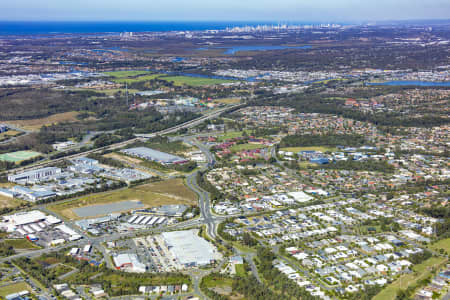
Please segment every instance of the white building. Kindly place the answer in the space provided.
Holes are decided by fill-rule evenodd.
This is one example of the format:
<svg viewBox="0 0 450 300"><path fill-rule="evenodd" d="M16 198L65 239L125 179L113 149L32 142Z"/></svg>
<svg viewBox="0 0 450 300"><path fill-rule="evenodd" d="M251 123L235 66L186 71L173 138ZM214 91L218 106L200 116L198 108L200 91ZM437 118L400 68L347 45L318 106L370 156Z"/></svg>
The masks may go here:
<svg viewBox="0 0 450 300"><path fill-rule="evenodd" d="M18 183L16 182L24 181L28 182L29 181L34 181L43 180L60 173L62 172L60 168L54 167L46 167L17 174L8 176L8 181Z"/></svg>

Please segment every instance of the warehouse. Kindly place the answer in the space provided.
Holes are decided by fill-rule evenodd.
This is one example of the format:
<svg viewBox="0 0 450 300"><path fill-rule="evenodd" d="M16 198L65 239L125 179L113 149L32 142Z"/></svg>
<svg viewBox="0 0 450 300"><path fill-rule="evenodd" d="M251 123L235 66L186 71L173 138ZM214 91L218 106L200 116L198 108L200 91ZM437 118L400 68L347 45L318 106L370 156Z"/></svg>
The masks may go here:
<svg viewBox="0 0 450 300"><path fill-rule="evenodd" d="M124 270L134 272L141 273L146 271L146 266L140 262L139 263L138 257L135 255L137 254L122 253L124 254L120 254L113 256L113 260L116 267L116 269Z"/></svg>
<svg viewBox="0 0 450 300"><path fill-rule="evenodd" d="M28 182L29 181L37 181L46 179L57 174L61 174L61 169L56 167L45 167L47 168L43 168L30 171L13 175L8 176L8 181L18 183L16 182L24 181Z"/></svg>
<svg viewBox="0 0 450 300"><path fill-rule="evenodd" d="M120 151L128 155L137 157L148 160L157 162L165 165L186 163L187 161L186 159L181 157L166 153L149 148L143 147L138 147L134 148L127 149Z"/></svg>
<svg viewBox="0 0 450 300"><path fill-rule="evenodd" d="M189 230L185 231L165 232L161 234L167 247L172 254L178 261L182 265L186 267L199 266L205 266L221 258L220 254L215 247L205 240L197 235L197 230Z"/></svg>

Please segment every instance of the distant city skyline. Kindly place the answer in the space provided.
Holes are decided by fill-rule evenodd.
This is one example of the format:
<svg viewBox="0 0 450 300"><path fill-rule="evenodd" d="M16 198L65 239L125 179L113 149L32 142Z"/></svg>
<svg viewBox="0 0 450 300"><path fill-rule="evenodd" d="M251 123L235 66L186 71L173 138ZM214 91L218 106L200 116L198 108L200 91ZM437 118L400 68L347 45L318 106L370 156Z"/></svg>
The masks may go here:
<svg viewBox="0 0 450 300"><path fill-rule="evenodd" d="M71 0L67 1L53 0L16 0L0 2L0 20L7 21L175 21L252 21L311 22L352 22L425 19L450 19L450 1L446 0L316 0L244 0L215 1L211 0L130 0L126 1L108 0Z"/></svg>

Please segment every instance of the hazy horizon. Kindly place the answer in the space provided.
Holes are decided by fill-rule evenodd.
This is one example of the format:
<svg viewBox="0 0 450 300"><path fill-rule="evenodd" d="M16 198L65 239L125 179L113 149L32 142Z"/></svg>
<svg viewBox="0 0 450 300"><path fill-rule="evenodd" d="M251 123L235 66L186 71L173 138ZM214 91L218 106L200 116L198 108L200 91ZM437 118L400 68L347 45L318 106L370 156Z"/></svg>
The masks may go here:
<svg viewBox="0 0 450 300"><path fill-rule="evenodd" d="M126 2L113 0L82 0L74 1L46 0L40 1L22 0L0 3L0 21L7 21L123 21L129 22L136 21L161 21L235 22L243 21L276 22L360 22L424 20L441 20L448 19L450 15L450 1L444 0L376 0L318 0L314 1L306 0L280 0L276 2L269 0L249 0L245 1L237 0L222 1L190 0L155 0L151 1L141 0L130 0Z"/></svg>

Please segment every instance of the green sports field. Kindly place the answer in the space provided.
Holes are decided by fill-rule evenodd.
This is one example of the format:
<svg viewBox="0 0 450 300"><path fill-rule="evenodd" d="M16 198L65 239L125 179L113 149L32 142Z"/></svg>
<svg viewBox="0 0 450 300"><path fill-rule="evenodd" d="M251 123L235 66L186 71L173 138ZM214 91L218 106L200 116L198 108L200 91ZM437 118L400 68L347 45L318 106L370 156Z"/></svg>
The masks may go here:
<svg viewBox="0 0 450 300"><path fill-rule="evenodd" d="M38 152L28 151L18 151L16 152L7 153L3 154L0 154L0 161L17 162L18 162L36 157L42 154Z"/></svg>

